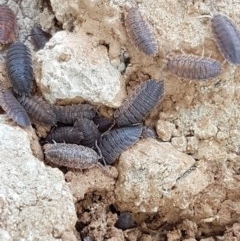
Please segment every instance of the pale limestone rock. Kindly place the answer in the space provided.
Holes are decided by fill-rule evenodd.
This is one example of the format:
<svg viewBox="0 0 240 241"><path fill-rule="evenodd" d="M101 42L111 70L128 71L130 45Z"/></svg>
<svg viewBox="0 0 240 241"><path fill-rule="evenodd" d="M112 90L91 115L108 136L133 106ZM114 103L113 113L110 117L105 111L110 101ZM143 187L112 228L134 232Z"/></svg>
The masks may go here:
<svg viewBox="0 0 240 241"><path fill-rule="evenodd" d="M218 131L217 126L214 125L211 119L207 118L204 118L200 120L199 121L194 123L193 126L194 133L197 138L202 139L208 139L216 136L217 132Z"/></svg>
<svg viewBox="0 0 240 241"><path fill-rule="evenodd" d="M192 154L196 152L197 152L199 144L199 142L198 138L197 138L194 136L190 137L187 137L187 150L186 148L187 153Z"/></svg>
<svg viewBox="0 0 240 241"><path fill-rule="evenodd" d="M221 163L226 161L227 159L227 153L224 147L221 147L216 141L212 140L205 140L207 141L200 142L199 145L198 152L196 156L196 158L205 160L210 161L217 161Z"/></svg>
<svg viewBox="0 0 240 241"><path fill-rule="evenodd" d="M172 123L167 121L159 120L158 121L156 126L156 130L159 138L164 141L169 141L171 139L173 131L174 131L175 127L176 126Z"/></svg>
<svg viewBox="0 0 240 241"><path fill-rule="evenodd" d="M34 157L31 150L29 138L27 132L14 124L10 125L6 123L10 120L4 115L0 115L0 157L1 155L0 166L1 173L0 180L0 225L2 228L0 232L0 236L4 236L8 240L26 240L30 241L37 240L58 240L66 231L73 232L76 220L76 215L72 195L64 179L63 175L58 169L46 166L43 162Z"/></svg>
<svg viewBox="0 0 240 241"><path fill-rule="evenodd" d="M119 176L115 193L116 194L117 204L122 208L134 212L156 212L164 207L167 199L171 198L171 190L177 183L179 178L189 171L194 162L193 158L177 151L168 143L161 143L153 139L146 139L138 142L137 144L130 148L121 155L118 166ZM175 203L176 206L181 205Z"/></svg>
<svg viewBox="0 0 240 241"><path fill-rule="evenodd" d="M186 152L187 142L186 138L183 136L179 137L176 137L172 138L171 143L173 146L174 147L179 151L182 152Z"/></svg>
<svg viewBox="0 0 240 241"><path fill-rule="evenodd" d="M62 99L84 99L88 101L113 107L119 107L126 95L125 91L124 82L119 71L110 64L106 48L98 44L96 38L89 36L84 32L80 30L76 33L70 33L63 31L56 33L45 48L37 53L37 62L36 81L45 98L52 103Z"/></svg>

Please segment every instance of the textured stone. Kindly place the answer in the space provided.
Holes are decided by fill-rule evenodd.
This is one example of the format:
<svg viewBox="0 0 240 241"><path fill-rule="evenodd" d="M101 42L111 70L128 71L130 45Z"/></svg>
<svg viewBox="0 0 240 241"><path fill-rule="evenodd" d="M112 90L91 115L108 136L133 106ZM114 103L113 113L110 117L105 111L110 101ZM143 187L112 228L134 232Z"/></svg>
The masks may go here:
<svg viewBox="0 0 240 241"><path fill-rule="evenodd" d="M179 137L176 137L172 138L171 143L177 150L182 152L186 152L187 142L186 138L183 136Z"/></svg>
<svg viewBox="0 0 240 241"><path fill-rule="evenodd" d="M171 139L173 131L174 131L175 127L176 126L172 123L167 121L159 120L158 121L156 126L156 130L159 138L164 141L169 141Z"/></svg>
<svg viewBox="0 0 240 241"><path fill-rule="evenodd" d="M181 153L176 150L168 143L161 143L153 139L148 139L140 141L131 148L121 154L118 166L119 176L117 183L117 187L115 192L118 205L122 208L134 212L156 212L160 209L162 209L166 200L171 194L171 189L176 185L177 181L183 174L189 170L194 163L194 159L191 157Z"/></svg>
<svg viewBox="0 0 240 241"><path fill-rule="evenodd" d="M76 220L75 210L72 196L62 174L58 169L49 167L33 156L30 146L29 134L15 124L11 126L5 122L10 122L5 115L0 115L0 154L1 158L0 165L1 174L0 181L0 225L2 229L0 232L0 236L5 237L5 240L56 240L67 231L73 232Z"/></svg>
<svg viewBox="0 0 240 241"><path fill-rule="evenodd" d="M84 99L88 101L113 107L117 107L121 104L126 93L125 94L124 82L122 81L120 72L110 64L107 54L107 49L103 46L98 44L96 40L80 30L76 33L70 33L63 31L56 33L45 48L37 53L37 73L36 81L45 98L52 103L56 102L56 100L69 99Z"/></svg>

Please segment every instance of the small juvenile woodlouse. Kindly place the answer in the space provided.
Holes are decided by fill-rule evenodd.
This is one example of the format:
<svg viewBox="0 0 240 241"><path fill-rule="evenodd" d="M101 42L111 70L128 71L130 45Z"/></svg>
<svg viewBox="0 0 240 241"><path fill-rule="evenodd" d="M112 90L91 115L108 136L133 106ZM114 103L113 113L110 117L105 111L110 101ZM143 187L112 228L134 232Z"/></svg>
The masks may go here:
<svg viewBox="0 0 240 241"><path fill-rule="evenodd" d="M82 145L92 148L95 147L95 144L98 139L99 139L100 135L100 133L97 127L93 121L89 119L85 118L80 118L74 123L74 127L76 128L83 133L83 139L81 142Z"/></svg>
<svg viewBox="0 0 240 241"><path fill-rule="evenodd" d="M156 39L152 31L151 30L149 25L144 19L139 11L137 7L131 7L127 12L125 23L128 36L135 46L137 48L142 52L149 56L156 56L158 52L158 47Z"/></svg>
<svg viewBox="0 0 240 241"><path fill-rule="evenodd" d="M15 14L13 12L8 6L4 5L0 5L0 43L3 44L7 44L12 42L15 41L16 37L17 23Z"/></svg>
<svg viewBox="0 0 240 241"><path fill-rule="evenodd" d="M74 105L60 106L54 106L54 111L56 115L57 119L57 121L66 124L73 124L77 119L81 118L85 118L92 119L95 117L96 113L96 109L92 106L88 104L72 104Z"/></svg>
<svg viewBox="0 0 240 241"><path fill-rule="evenodd" d="M17 97L18 100L30 116L34 119L40 122L51 125L55 125L56 123L56 116L53 110L53 107L41 98L37 96L20 96L22 97Z"/></svg>
<svg viewBox="0 0 240 241"><path fill-rule="evenodd" d="M103 166L98 161L100 157L99 156L93 149L80 145L72 144L60 143L57 143L53 144L45 144L44 147L44 152L46 156L47 160L59 166L65 166L70 168L81 169L88 169L97 166L101 168L103 168Z"/></svg>
<svg viewBox="0 0 240 241"><path fill-rule="evenodd" d="M19 125L23 127L27 127L31 125L31 122L26 111L25 110L14 96L10 90L5 90L1 89L0 92L0 105L2 108L12 120L13 120Z"/></svg>
<svg viewBox="0 0 240 241"><path fill-rule="evenodd" d="M43 49L45 45L49 40L52 37L51 34L47 33L48 32L43 31L39 25L34 25L31 31L31 35L32 39L34 45L37 50Z"/></svg>
<svg viewBox="0 0 240 241"><path fill-rule="evenodd" d="M62 126L64 127L59 127L50 132L46 138L46 141L49 142L63 143L76 144L80 144L83 139L83 133L77 128L66 126Z"/></svg>
<svg viewBox="0 0 240 241"><path fill-rule="evenodd" d="M115 111L114 115L116 122L118 126L127 126L135 124L140 123L145 119L152 109L162 98L164 94L164 82L162 81L158 81L151 79L147 81L146 81L139 85L131 96L123 102L123 104Z"/></svg>
<svg viewBox="0 0 240 241"><path fill-rule="evenodd" d="M120 155L123 152L138 141L141 135L142 131L142 127L141 125L137 125L135 126L118 128L110 131L105 134L102 135L99 142L99 147L101 151L103 158L107 165L108 164L112 164Z"/></svg>
<svg viewBox="0 0 240 241"><path fill-rule="evenodd" d="M206 57L201 57L194 55L185 55L181 54L183 55L169 56L168 57L167 68L171 73L176 75L176 76L188 79L199 80L204 80L216 77L220 75L221 73L221 63L214 59Z"/></svg>
<svg viewBox="0 0 240 241"><path fill-rule="evenodd" d="M240 64L240 31L236 24L235 24L233 20L226 16L221 14L215 14L212 18L212 31L215 38L216 43L220 51L223 55L226 60L233 64L238 65Z"/></svg>
<svg viewBox="0 0 240 241"><path fill-rule="evenodd" d="M33 76L32 59L31 52L27 46L20 42L15 42L10 45L10 46L7 52L6 61L8 75L11 83L15 92L19 95L30 95L31 91L32 91L34 75Z"/></svg>

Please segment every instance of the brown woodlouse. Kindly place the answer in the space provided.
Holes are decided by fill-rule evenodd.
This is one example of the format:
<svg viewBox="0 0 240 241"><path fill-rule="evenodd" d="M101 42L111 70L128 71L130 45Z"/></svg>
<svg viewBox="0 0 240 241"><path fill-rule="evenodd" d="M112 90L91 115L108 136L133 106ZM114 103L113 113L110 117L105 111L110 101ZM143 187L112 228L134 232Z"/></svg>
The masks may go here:
<svg viewBox="0 0 240 241"><path fill-rule="evenodd" d="M39 25L34 25L31 31L31 35L33 43L36 49L38 50L42 49L52 36L50 36L52 35L48 33L44 31L43 31Z"/></svg>
<svg viewBox="0 0 240 241"><path fill-rule="evenodd" d="M188 79L199 80L204 80L216 77L220 75L221 73L221 63L214 59L206 57L201 57L194 55L187 55L181 54L183 55L169 56L168 57L167 68L171 73L176 75L176 76Z"/></svg>
<svg viewBox="0 0 240 241"><path fill-rule="evenodd" d="M56 115L57 119L57 121L66 124L73 124L77 119L85 117L84 118L92 119L95 117L96 113L96 109L92 106L88 104L73 104L75 105L59 106L54 106L54 111Z"/></svg>
<svg viewBox="0 0 240 241"><path fill-rule="evenodd" d="M1 88L0 93L0 105L7 115L19 125L23 127L27 127L31 125L31 122L26 111L25 110L14 96L10 90L2 90Z"/></svg>
<svg viewBox="0 0 240 241"><path fill-rule="evenodd" d="M162 98L164 94L164 82L162 81L158 81L151 79L147 81L146 81L139 85L131 96L123 102L123 104L115 111L114 116L116 120L117 125L120 126L128 126L134 124L140 123L145 119L152 109Z"/></svg>
<svg viewBox="0 0 240 241"><path fill-rule="evenodd" d="M153 56L157 55L158 51L158 47L156 39L151 30L149 25L144 19L139 11L137 7L131 7L127 12L125 23L128 36L135 46L137 48L142 52L149 56Z"/></svg>
<svg viewBox="0 0 240 241"><path fill-rule="evenodd" d="M56 144L45 144L44 147L44 152L46 156L47 160L59 166L65 166L70 168L81 169L88 169L97 166L101 168L103 168L103 166L98 161L100 157L99 156L94 150L88 147L83 146L74 144L58 143L54 143Z"/></svg>
<svg viewBox="0 0 240 241"><path fill-rule="evenodd" d="M111 164L119 157L121 153L134 144L138 141L141 135L142 131L142 126L140 125L135 125L137 126L119 128L109 131L105 134L102 135L100 139L99 147L102 153L103 158L106 163L107 164Z"/></svg>
<svg viewBox="0 0 240 241"><path fill-rule="evenodd" d="M21 96L16 98L18 99L18 100L27 112L31 118L32 118L40 122L51 125L55 125L56 121L56 116L53 110L53 107L41 98L37 96Z"/></svg>
<svg viewBox="0 0 240 241"><path fill-rule="evenodd" d="M100 135L100 133L97 127L93 121L89 119L85 118L80 118L74 123L74 127L79 128L77 129L83 133L83 139L81 142L82 145L92 148L95 147L95 144L98 139L99 139Z"/></svg>
<svg viewBox="0 0 240 241"><path fill-rule="evenodd" d="M59 127L50 132L46 138L46 141L49 142L63 143L76 144L80 144L83 139L83 133L77 128L66 126L62 126L64 127Z"/></svg>
<svg viewBox="0 0 240 241"><path fill-rule="evenodd" d="M32 59L31 52L27 46L20 42L15 42L10 45L10 46L7 52L6 62L8 75L11 83L15 92L19 95L29 95L32 91L34 75L33 76Z"/></svg>
<svg viewBox="0 0 240 241"><path fill-rule="evenodd" d="M16 37L17 23L15 14L13 12L8 6L4 5L0 5L0 43L3 44L7 44L12 42L15 41Z"/></svg>
<svg viewBox="0 0 240 241"><path fill-rule="evenodd" d="M240 64L240 31L236 24L235 24L233 20L226 16L221 14L217 14L213 16L212 21L212 31L215 38L216 44L226 60L233 64L238 65Z"/></svg>

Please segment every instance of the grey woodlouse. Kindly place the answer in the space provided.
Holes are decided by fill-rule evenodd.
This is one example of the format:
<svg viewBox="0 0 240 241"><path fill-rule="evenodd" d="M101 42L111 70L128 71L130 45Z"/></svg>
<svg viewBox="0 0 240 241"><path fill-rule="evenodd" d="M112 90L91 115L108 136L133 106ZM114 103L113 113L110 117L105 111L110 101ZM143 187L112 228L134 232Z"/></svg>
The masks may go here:
<svg viewBox="0 0 240 241"><path fill-rule="evenodd" d="M17 23L15 15L11 9L8 6L4 5L0 5L0 43L3 44L7 44L11 42L15 41L16 37Z"/></svg>
<svg viewBox="0 0 240 241"><path fill-rule="evenodd" d="M169 56L168 57L167 68L171 73L176 75L176 76L188 79L199 80L204 80L216 77L220 75L221 73L221 63L214 59L206 57L201 57L194 55L187 55L181 54L183 55Z"/></svg>
<svg viewBox="0 0 240 241"><path fill-rule="evenodd" d="M156 39L151 30L149 25L144 19L139 11L137 7L130 7L132 8L128 9L126 17L125 22L127 33L130 39L139 50L149 56L153 56L157 55L158 51L158 47Z"/></svg>
<svg viewBox="0 0 240 241"><path fill-rule="evenodd" d="M36 120L43 123L51 125L55 125L56 121L56 116L53 110L53 107L41 98L36 96L20 96L22 97L17 97L19 101L24 108L31 117Z"/></svg>
<svg viewBox="0 0 240 241"><path fill-rule="evenodd" d="M216 44L226 60L233 64L238 65L240 64L240 31L236 24L235 24L233 20L226 16L221 14L217 14L213 16L212 21L212 31L215 38Z"/></svg>
<svg viewBox="0 0 240 241"><path fill-rule="evenodd" d="M146 81L139 85L131 96L123 102L123 104L115 111L114 115L116 122L118 126L128 126L134 124L140 123L145 119L152 109L162 98L164 94L164 82L162 81L158 81L151 79L147 81Z"/></svg>
<svg viewBox="0 0 240 241"><path fill-rule="evenodd" d="M83 133L77 128L66 126L62 126L64 127L59 127L50 132L46 138L47 143L48 142L52 142L54 141L58 143L63 143L76 144L80 144L83 139Z"/></svg>
<svg viewBox="0 0 240 241"><path fill-rule="evenodd" d="M140 125L135 125L137 126L119 128L109 131L105 134L102 135L99 142L99 147L101 151L103 158L107 165L108 164L112 164L120 155L123 152L138 141L141 135L142 131L142 126Z"/></svg>
<svg viewBox="0 0 240 241"><path fill-rule="evenodd" d="M26 111L25 110L14 96L10 90L5 90L1 89L0 92L0 105L7 115L19 125L23 127L27 127L31 125L31 122Z"/></svg>
<svg viewBox="0 0 240 241"><path fill-rule="evenodd" d="M142 136L141 137L145 139L146 138L150 138L157 139L157 135L156 130L152 127L144 125L143 128L142 132Z"/></svg>
<svg viewBox="0 0 240 241"><path fill-rule="evenodd" d="M47 160L59 166L65 166L70 168L81 169L88 169L97 166L101 168L105 168L98 161L100 157L99 156L94 150L88 147L83 146L74 144L57 143L55 144L45 144L44 147L44 152L46 156Z"/></svg>
<svg viewBox="0 0 240 241"><path fill-rule="evenodd" d="M83 133L83 139L81 142L82 145L92 148L95 147L95 144L98 139L99 139L100 135L100 133L97 127L93 121L89 119L85 118L80 118L74 123L74 127L76 128Z"/></svg>
<svg viewBox="0 0 240 241"><path fill-rule="evenodd" d="M73 104L75 105L59 106L54 106L54 111L56 115L57 119L57 121L66 124L72 124L78 119L83 117L85 118L92 119L95 117L96 113L96 111L94 107L88 104Z"/></svg>
<svg viewBox="0 0 240 241"><path fill-rule="evenodd" d="M128 212L122 212L118 217L118 219L116 223L115 222L115 227L117 227L119 229L125 230L130 229L136 227L136 224L133 217L132 213Z"/></svg>
<svg viewBox="0 0 240 241"><path fill-rule="evenodd" d="M101 116L95 116L93 119L93 120L97 127L100 132L104 132L108 130L114 123L113 120L107 117Z"/></svg>
<svg viewBox="0 0 240 241"><path fill-rule="evenodd" d="M39 25L34 25L31 31L31 34L32 40L36 49L38 50L42 49L52 36L50 36L52 35L48 33L44 31L43 31Z"/></svg>
<svg viewBox="0 0 240 241"><path fill-rule="evenodd" d="M32 59L31 52L27 46L20 42L15 42L10 45L10 46L7 52L6 61L8 75L11 83L15 92L19 95L29 95L32 91L34 75L33 76Z"/></svg>

